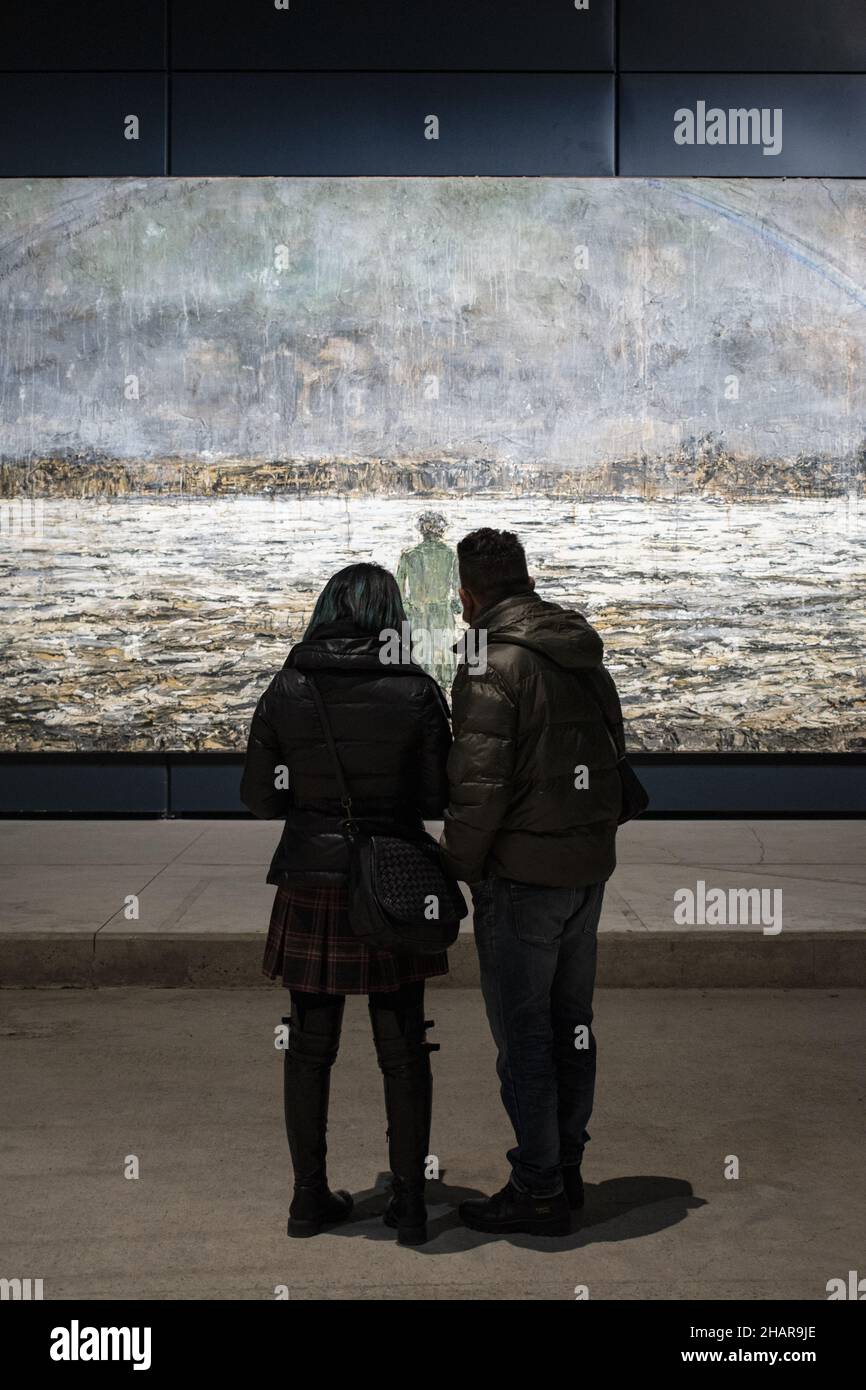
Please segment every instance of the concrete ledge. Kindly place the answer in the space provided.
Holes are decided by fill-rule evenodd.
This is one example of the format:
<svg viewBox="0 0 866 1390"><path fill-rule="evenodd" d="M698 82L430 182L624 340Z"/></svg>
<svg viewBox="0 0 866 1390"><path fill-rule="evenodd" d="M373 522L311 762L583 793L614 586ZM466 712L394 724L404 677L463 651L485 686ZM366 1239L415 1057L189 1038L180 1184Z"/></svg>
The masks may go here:
<svg viewBox="0 0 866 1390"><path fill-rule="evenodd" d="M14 934L3 933L0 937L0 987L58 985L73 987L86 987L93 985L94 943L93 933L72 933Z"/></svg>
<svg viewBox="0 0 866 1390"><path fill-rule="evenodd" d="M633 988L810 988L866 986L866 932L790 932L770 937L748 931L667 932L604 931L599 938L598 984L602 987ZM264 933L150 933L118 935L55 933L4 934L0 939L0 987L66 986L81 987L136 985L167 987L273 987L261 972ZM478 959L471 933L463 932L450 953L450 975L430 981L433 988L478 986Z"/></svg>

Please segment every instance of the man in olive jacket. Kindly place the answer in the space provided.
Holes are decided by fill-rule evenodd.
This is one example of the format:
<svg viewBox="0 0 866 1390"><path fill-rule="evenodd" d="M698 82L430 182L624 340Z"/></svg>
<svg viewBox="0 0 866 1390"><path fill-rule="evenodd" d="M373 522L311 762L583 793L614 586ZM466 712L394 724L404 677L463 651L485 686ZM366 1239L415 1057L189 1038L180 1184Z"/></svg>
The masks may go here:
<svg viewBox="0 0 866 1390"><path fill-rule="evenodd" d="M484 528L465 537L457 547L464 619L469 625L467 652L478 646L478 659L461 662L452 691L454 741L448 760L450 796L441 848L448 871L471 886L484 1001L497 1050L502 1099L515 1132L516 1145L507 1153L513 1174L502 1191L487 1199L463 1202L460 1209L465 1224L483 1231L563 1235L570 1230L569 1210L584 1204L580 1167L594 1094L596 1047L591 1028L598 926L605 883L615 868L615 835L622 802L617 760L624 751L622 716L615 684L602 665L603 640L581 614L540 599L528 574L524 550L515 534Z"/></svg>

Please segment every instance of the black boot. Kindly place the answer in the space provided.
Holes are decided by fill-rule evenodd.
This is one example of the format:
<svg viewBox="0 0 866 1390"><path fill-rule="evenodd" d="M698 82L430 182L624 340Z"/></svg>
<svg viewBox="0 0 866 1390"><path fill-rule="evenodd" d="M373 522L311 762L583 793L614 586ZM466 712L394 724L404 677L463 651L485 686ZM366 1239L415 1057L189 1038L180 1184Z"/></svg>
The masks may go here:
<svg viewBox="0 0 866 1390"><path fill-rule="evenodd" d="M585 1146L571 1141L560 1133L561 1170L565 1192L569 1207L572 1211L582 1209L584 1205L584 1187L581 1170Z"/></svg>
<svg viewBox="0 0 866 1390"><path fill-rule="evenodd" d="M286 1130L294 1172L294 1195L290 1205L287 1232L292 1237L308 1237L317 1234L323 1227L345 1220L352 1211L352 1197L345 1192L332 1193L328 1188L326 1172L326 1138L331 1068L336 1058L339 1045L344 999L340 998L326 1007L307 1007L293 1000L291 1017L282 1021L289 1024L289 1042L284 1065L284 1103Z"/></svg>
<svg viewBox="0 0 866 1390"><path fill-rule="evenodd" d="M398 1244L414 1246L426 1243L428 1238L425 1196L425 1183L423 1179L413 1184L394 1175L392 1179L392 1193L383 1217L384 1224L397 1231Z"/></svg>
<svg viewBox="0 0 866 1390"><path fill-rule="evenodd" d="M568 1202L564 1192L555 1196L541 1197L518 1191L510 1181L503 1189L489 1198L468 1200L460 1204L459 1213L464 1224L472 1229L493 1234L523 1233L542 1236L562 1236L570 1234L570 1220Z"/></svg>
<svg viewBox="0 0 866 1390"><path fill-rule="evenodd" d="M581 1168L579 1163L571 1165L563 1165L562 1173L566 1197L570 1210L577 1210L584 1207L584 1187L581 1174Z"/></svg>
<svg viewBox="0 0 866 1390"><path fill-rule="evenodd" d="M370 1010L378 1061L384 1080L389 1162L393 1178L392 1195L384 1216L385 1224L397 1230L398 1244L419 1245L427 1241L425 1193L425 1172L429 1146L432 1108L432 1075L429 1053L439 1045L426 1043L425 1030L433 1024L423 1018L423 1005L403 1010L374 1007L371 1001Z"/></svg>

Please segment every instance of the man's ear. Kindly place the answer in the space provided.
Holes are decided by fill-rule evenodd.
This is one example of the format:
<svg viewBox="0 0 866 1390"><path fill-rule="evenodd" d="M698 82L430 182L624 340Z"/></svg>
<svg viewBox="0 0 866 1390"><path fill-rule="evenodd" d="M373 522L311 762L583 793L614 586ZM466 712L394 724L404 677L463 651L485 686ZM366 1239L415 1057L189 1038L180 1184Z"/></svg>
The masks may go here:
<svg viewBox="0 0 866 1390"><path fill-rule="evenodd" d="M533 577L529 577L528 584L529 584L529 588L534 590L536 581Z"/></svg>
<svg viewBox="0 0 866 1390"><path fill-rule="evenodd" d="M476 608L475 601L470 591L461 586L458 591L462 607L462 617L464 622L471 625Z"/></svg>

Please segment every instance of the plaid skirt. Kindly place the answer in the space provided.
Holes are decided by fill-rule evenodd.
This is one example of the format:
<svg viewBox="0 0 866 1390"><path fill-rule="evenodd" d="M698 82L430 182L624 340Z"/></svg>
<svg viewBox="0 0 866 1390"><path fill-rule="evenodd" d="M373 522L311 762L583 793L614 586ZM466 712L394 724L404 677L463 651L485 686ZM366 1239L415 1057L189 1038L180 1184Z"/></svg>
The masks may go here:
<svg viewBox="0 0 866 1390"><path fill-rule="evenodd" d="M360 994L396 991L404 984L448 973L446 951L433 954L397 955L369 947L353 933L348 920L348 891L342 886L323 886L299 883L279 885L274 898L262 970L271 979L281 978L283 986L305 992L336 994Z"/></svg>

